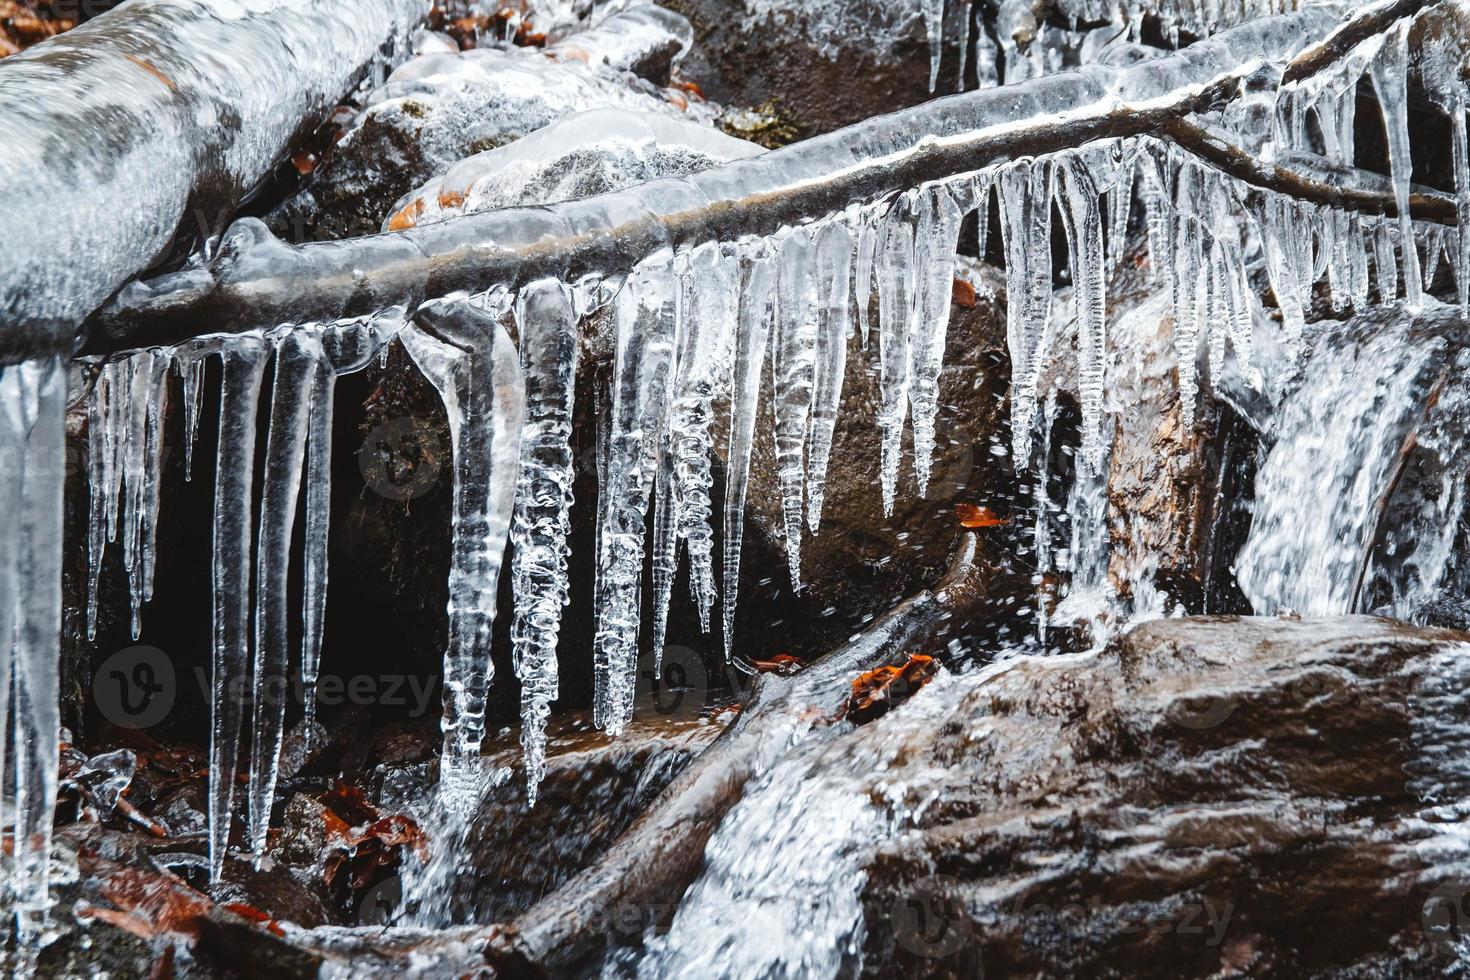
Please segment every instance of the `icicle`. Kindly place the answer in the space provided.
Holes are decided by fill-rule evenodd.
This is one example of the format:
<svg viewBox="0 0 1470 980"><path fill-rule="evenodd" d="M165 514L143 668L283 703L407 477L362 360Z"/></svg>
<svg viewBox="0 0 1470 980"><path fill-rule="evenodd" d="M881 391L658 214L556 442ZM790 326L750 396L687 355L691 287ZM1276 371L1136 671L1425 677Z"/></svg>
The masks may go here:
<svg viewBox="0 0 1470 980"><path fill-rule="evenodd" d="M1347 245L1349 264L1349 283L1350 301L1354 310L1360 311L1366 310L1369 296L1369 281L1367 259L1367 245L1360 215L1355 212L1348 216L1348 238Z"/></svg>
<svg viewBox="0 0 1470 980"><path fill-rule="evenodd" d="M599 503L599 543L594 672L597 688L595 722L614 735L621 733L631 714L639 635L645 513L653 483L652 467L674 345L677 280L672 271L672 256L666 251L649 258L630 274L614 304L617 334L607 462Z"/></svg>
<svg viewBox="0 0 1470 980"><path fill-rule="evenodd" d="M848 295L854 245L852 233L844 223L833 221L826 224L818 235L815 258L819 326L814 404L808 441L809 451L807 478L808 496L807 519L810 533L817 534L824 504L827 470L844 383L851 312Z"/></svg>
<svg viewBox="0 0 1470 980"><path fill-rule="evenodd" d="M1326 269L1330 303L1335 312L1341 312L1347 309L1351 301L1351 267L1348 252L1348 218L1344 212L1334 209L1326 209L1323 214L1323 229L1329 241L1324 249L1328 254Z"/></svg>
<svg viewBox="0 0 1470 980"><path fill-rule="evenodd" d="M1422 304L1422 281L1409 206L1412 164L1408 123L1407 59L1409 20L1401 20L1389 33L1377 56L1370 64L1370 72L1383 119L1389 152L1390 169L1397 211L1405 300L1409 309L1418 309Z"/></svg>
<svg viewBox="0 0 1470 980"><path fill-rule="evenodd" d="M0 694L0 736L7 720L13 733L13 760L6 760L0 747L0 769L10 775L0 783L15 794L6 801L11 831L12 877L7 899L16 924L16 944L21 958L32 957L41 945L49 907L49 862L57 788L60 730L59 695L65 429L68 373L65 360L55 356L0 368L0 500L0 536L8 545L0 551Z"/></svg>
<svg viewBox="0 0 1470 980"><path fill-rule="evenodd" d="M963 9L960 17L961 27L958 63L956 71L956 84L955 91L960 94L966 90L966 71L969 55L971 32L971 22L973 11L969 0L961 0Z"/></svg>
<svg viewBox="0 0 1470 980"><path fill-rule="evenodd" d="M1199 227L1200 203L1199 183L1201 176L1194 164L1187 164L1180 169L1177 181L1175 209L1177 215L1173 237L1175 247L1173 304L1174 334L1182 423L1187 428L1193 426L1198 393L1197 370L1197 354L1199 334L1205 315L1202 300L1209 273L1204 266L1202 240L1205 232Z"/></svg>
<svg viewBox="0 0 1470 980"><path fill-rule="evenodd" d="M306 492L303 533L303 623L300 665L305 729L310 735L314 728L317 701L316 693L325 616L328 573L328 539L331 487L331 440L334 411L333 404L336 370L323 369L314 376L308 425L306 469ZM323 339L329 341L333 335L329 331Z"/></svg>
<svg viewBox="0 0 1470 980"><path fill-rule="evenodd" d="M854 303L857 312L862 347L867 350L869 339L874 263L882 225L881 219L872 210L858 212L857 249L854 262L854 277L853 281Z"/></svg>
<svg viewBox="0 0 1470 980"><path fill-rule="evenodd" d="M1222 249L1218 240L1213 240L1209 246L1208 285L1209 289L1208 314L1206 321L1209 380L1212 387L1218 387L1224 368L1226 343L1232 322L1229 310L1229 275L1225 267Z"/></svg>
<svg viewBox="0 0 1470 980"><path fill-rule="evenodd" d="M780 247L775 326L772 345L773 408L778 485L782 500L788 566L793 589L800 591L800 550L803 521L805 462L805 439L813 401L818 337L818 289L813 274L813 249L809 229L795 228ZM886 326L880 321L880 341L886 334Z"/></svg>
<svg viewBox="0 0 1470 980"><path fill-rule="evenodd" d="M1012 430L1014 466L1023 468L1030 455L1037 386L1049 337L1051 296L1051 210L1049 166L1043 161L1023 161L1002 171L998 183L1008 282L1007 333L1012 365Z"/></svg>
<svg viewBox="0 0 1470 980"><path fill-rule="evenodd" d="M1120 267L1127 247L1127 235L1136 169L1136 144L1125 140L1121 150L1121 159L1116 183L1109 189L1107 197L1108 215L1108 268L1113 271Z"/></svg>
<svg viewBox="0 0 1470 980"><path fill-rule="evenodd" d="M1457 213L1456 246L1455 255L1459 258L1454 264L1457 281L1457 293L1462 315L1470 315L1470 138L1467 138L1466 107L1464 102L1456 105L1451 113L1452 133L1451 145L1455 180Z"/></svg>
<svg viewBox="0 0 1470 980"><path fill-rule="evenodd" d="M926 495L935 442L935 421L938 408L939 380L943 365L954 285L954 263L962 212L952 193L941 184L920 191L918 200L921 212L917 228L915 245L918 295L913 306L914 316L910 330L912 347L912 383L909 394L913 423L914 471L919 494Z"/></svg>
<svg viewBox="0 0 1470 980"><path fill-rule="evenodd" d="M577 326L570 290L555 278L548 278L526 285L517 296L515 311L526 390L526 421L520 444L520 469L511 534L513 553L511 568L515 609L511 633L516 674L521 684L521 742L525 760L528 802L534 804L544 771L545 731L551 703L558 695L559 679L556 651L562 613L570 594L567 567L574 472L570 440L579 349Z"/></svg>
<svg viewBox="0 0 1470 980"><path fill-rule="evenodd" d="M1397 296L1397 285L1398 277L1389 220L1379 218L1374 234L1375 274L1380 302L1385 304L1393 302Z"/></svg>
<svg viewBox="0 0 1470 980"><path fill-rule="evenodd" d="M202 356L195 355L191 357L178 357L175 362L182 378L183 407L185 420L185 480L191 480L193 449L196 441L203 386L204 360Z"/></svg>
<svg viewBox="0 0 1470 980"><path fill-rule="evenodd" d="M905 196L894 203L884 221L877 273L879 292L879 335L881 403L877 421L882 434L881 449L881 483L885 516L892 514L901 455L902 436L908 405L908 392L912 373L911 330L915 301L916 271L913 205L911 197Z"/></svg>
<svg viewBox="0 0 1470 980"><path fill-rule="evenodd" d="M651 634L651 645L655 659L655 671L661 670L667 627L667 619L678 562L678 536L677 515L680 507L672 442L672 399L668 398L661 408L654 437L644 443L652 452L649 461L654 473L654 515L651 554L654 617ZM686 331L686 315L691 291L696 288L690 277L688 251L680 251L674 255L673 337L668 376L669 392L676 385L680 367L680 354Z"/></svg>
<svg viewBox="0 0 1470 980"><path fill-rule="evenodd" d="M1259 230L1267 274L1281 311L1287 344L1294 346L1298 343L1305 327L1302 297L1298 286L1296 261L1287 254L1292 247L1288 229L1281 212L1289 206L1277 199L1275 195L1268 194L1253 200L1250 209Z"/></svg>
<svg viewBox="0 0 1470 980"><path fill-rule="evenodd" d="M444 661L444 747L440 765L440 797L449 808L462 813L475 803L486 698L493 675L491 647L499 577L511 518L519 467L519 439L525 411L525 387L516 349L500 323L460 298L433 305L419 312L419 323L399 335L414 362L439 393L449 425L454 463L451 560L448 594L448 636Z"/></svg>
<svg viewBox="0 0 1470 980"><path fill-rule="evenodd" d="M152 594L153 549L158 502L158 483L161 472L161 427L166 408L168 351L151 348L118 362L120 370L115 378L123 384L126 416L121 432L121 447L115 447L123 489L121 518L123 559L129 582L132 639L137 640L141 631L141 606Z"/></svg>
<svg viewBox="0 0 1470 980"><path fill-rule="evenodd" d="M311 404L317 375L324 370L321 343L312 328L293 327L284 329L274 340L274 368L256 552L255 647L252 686L253 719L248 786L249 846L259 862L264 856L284 734L288 664L289 556L310 427Z"/></svg>
<svg viewBox="0 0 1470 980"><path fill-rule="evenodd" d="M691 258L691 272L672 413L672 434L678 534L686 543L690 559L690 588L703 631L709 632L710 610L716 595L713 570L710 490L713 480L711 472L713 401L728 395L731 385L731 357L738 315L738 265L732 247L711 243L697 247Z"/></svg>
<svg viewBox="0 0 1470 980"><path fill-rule="evenodd" d="M1425 249L1424 261L1422 265L1423 289L1427 292L1432 289L1434 280L1439 270L1439 264L1444 246L1444 227L1433 223L1425 228L1423 234Z"/></svg>
<svg viewBox="0 0 1470 980"><path fill-rule="evenodd" d="M980 171L973 176L972 191L976 210L977 232L977 256L981 261L985 260L987 252L991 196L994 176L992 171Z"/></svg>
<svg viewBox="0 0 1470 980"><path fill-rule="evenodd" d="M102 365L88 401L88 488L89 502L88 535L87 632L88 640L95 640L97 619L100 573L109 536L109 513L116 503L117 485L114 478L117 473L116 454L121 438L114 425L115 386L126 385L126 362L114 361Z"/></svg>
<svg viewBox="0 0 1470 980"><path fill-rule="evenodd" d="M141 604L152 600L156 560L156 535L160 501L164 447L163 442L168 400L168 375L172 357L167 349L154 349L148 353L149 387L151 397L147 406L145 467L141 492L139 578L138 589ZM137 638L137 616L135 612L134 638Z"/></svg>
<svg viewBox="0 0 1470 980"><path fill-rule="evenodd" d="M744 513L760 386L773 314L774 286L770 257L761 244L742 246L742 284L735 354L724 520L722 611L726 662L732 660L734 620L737 602Z"/></svg>
<svg viewBox="0 0 1470 980"><path fill-rule="evenodd" d="M1106 307L1103 241L1097 188L1092 177L1080 159L1074 156L1066 159L1058 168L1058 188L1072 271L1079 343L1079 397L1082 412L1080 461L1086 472L1099 473L1105 453L1101 428L1106 353Z"/></svg>
<svg viewBox="0 0 1470 980"><path fill-rule="evenodd" d="M929 86L930 93L935 93L941 63L944 35L944 20L946 0L923 0L923 13L928 39L931 60Z"/></svg>
<svg viewBox="0 0 1470 980"><path fill-rule="evenodd" d="M266 345L260 336L244 335L231 339L222 351L223 374L214 504L212 553L213 629L212 662L212 725L210 745L209 816L209 860L211 881L221 880L230 835L238 750L249 665L250 566L256 414L267 356Z"/></svg>

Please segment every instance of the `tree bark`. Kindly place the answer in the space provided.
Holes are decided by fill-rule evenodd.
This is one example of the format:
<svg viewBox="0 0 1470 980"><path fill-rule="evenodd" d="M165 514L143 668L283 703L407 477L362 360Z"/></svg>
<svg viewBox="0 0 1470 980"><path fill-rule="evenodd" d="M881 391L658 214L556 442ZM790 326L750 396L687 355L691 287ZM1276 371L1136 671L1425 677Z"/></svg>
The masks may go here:
<svg viewBox="0 0 1470 980"><path fill-rule="evenodd" d="M329 4L292 0L242 6L201 0L135 0L0 63L0 200L5 202L6 232L0 239L0 365L48 352L70 353L82 321L124 283L163 258L180 229L211 237L224 228L238 206L300 134L314 129L395 36L403 35L428 12L426 0L342 0Z"/></svg>

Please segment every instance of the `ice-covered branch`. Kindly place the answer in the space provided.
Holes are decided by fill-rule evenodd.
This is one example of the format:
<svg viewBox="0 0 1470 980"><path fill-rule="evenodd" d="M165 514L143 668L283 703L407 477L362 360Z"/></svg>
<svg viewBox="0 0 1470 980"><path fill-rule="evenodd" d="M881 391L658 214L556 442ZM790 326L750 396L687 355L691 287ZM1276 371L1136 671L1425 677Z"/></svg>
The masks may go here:
<svg viewBox="0 0 1470 980"><path fill-rule="evenodd" d="M66 353L75 342L76 325L125 282L164 257L179 228L197 220L205 233L218 230L300 132L313 129L395 37L408 31L429 8L425 0L347 0L330 4L293 0L243 6L195 0L134 0L0 64L0 199L5 205L6 233L0 241L0 316L5 325L0 364L50 351Z"/></svg>
<svg viewBox="0 0 1470 980"><path fill-rule="evenodd" d="M1397 216L1398 210L1395 196L1391 190L1375 190L1349 184L1331 183L1275 162L1264 160L1235 144L1219 132L1186 118L1172 118L1163 123L1162 133L1171 141L1216 169L1246 184L1297 200L1350 211ZM1452 225L1457 223L1456 203L1452 196L1417 187L1409 196L1410 216L1416 220Z"/></svg>
<svg viewBox="0 0 1470 980"><path fill-rule="evenodd" d="M551 207L506 209L384 235L294 247L277 240L257 221L236 223L213 265L131 285L92 320L91 349L108 350L175 341L201 330L241 330L282 323L333 320L498 284L510 288L550 275L569 282L588 272L621 273L661 248L770 235L780 228L1004 161L1059 152L1102 139L1157 133L1166 121L1211 109L1235 97L1243 82L1267 63L1286 60L1332 27L1332 14L1317 7L1296 14L1253 22L1171 55L1121 68L1103 64L1006 87L945 98L695 176L653 181L630 190Z"/></svg>
<svg viewBox="0 0 1470 980"><path fill-rule="evenodd" d="M1437 4L1440 0L1379 0L1381 1L1358 12L1320 42L1305 50L1289 64L1282 78L1283 86L1297 84L1314 76L1345 58L1362 42L1376 36L1383 35L1400 21L1414 16L1427 7Z"/></svg>

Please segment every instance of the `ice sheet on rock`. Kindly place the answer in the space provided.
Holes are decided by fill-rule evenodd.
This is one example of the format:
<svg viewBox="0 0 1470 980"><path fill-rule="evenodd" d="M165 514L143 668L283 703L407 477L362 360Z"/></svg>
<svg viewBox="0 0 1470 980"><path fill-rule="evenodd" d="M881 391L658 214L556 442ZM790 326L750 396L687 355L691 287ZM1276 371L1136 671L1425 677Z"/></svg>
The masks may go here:
<svg viewBox="0 0 1470 980"><path fill-rule="evenodd" d="M457 54L432 54L410 60L395 71L383 86L368 95L365 108L337 151L350 153L355 141L368 138L369 126L410 133L421 159L413 164L421 179L448 169L478 146L499 145L531 133L569 115L595 108L619 108L644 114L680 117L683 111L666 100L627 85L622 79L602 75L581 64L553 61L536 50L479 48Z"/></svg>
<svg viewBox="0 0 1470 980"><path fill-rule="evenodd" d="M673 256L665 251L648 258L629 275L614 303L616 342L605 471L599 500L594 677L596 685L595 722L613 734L619 734L631 716L638 652L645 518L651 492L661 424L664 417L676 331L678 280L673 267Z"/></svg>
<svg viewBox="0 0 1470 980"><path fill-rule="evenodd" d="M574 113L524 137L463 159L399 201L385 222L385 229L427 224L449 217L522 204L553 204L617 190L658 177L688 175L708 168L716 163L753 157L765 152L759 145L731 137L703 123L621 108L596 108Z"/></svg>
<svg viewBox="0 0 1470 980"><path fill-rule="evenodd" d="M514 495L519 475L519 443L525 415L525 384L517 350L501 324L460 297L427 306L400 336L415 364L438 391L450 428L454 470L447 642L444 663L444 749L441 758L440 796L447 808L462 809L473 805L480 776L479 753L484 733L486 696L493 676L491 648L499 575L513 514Z"/></svg>
<svg viewBox="0 0 1470 980"><path fill-rule="evenodd" d="M603 19L596 25L561 38L547 48L547 54L559 60L580 62L605 72L630 72L660 82L667 82L670 68L692 47L695 33L689 21L679 13L650 3L633 6Z"/></svg>
<svg viewBox="0 0 1470 980"><path fill-rule="evenodd" d="M525 757L528 800L533 803L544 771L545 729L551 703L558 695L557 639L569 589L567 566L574 464L570 444L575 381L579 352L578 325L570 289L556 279L543 279L523 287L516 300L515 312L526 391L526 418L520 444L520 467L511 532L513 550L511 569L515 610L511 633L514 667L521 684L521 741Z"/></svg>

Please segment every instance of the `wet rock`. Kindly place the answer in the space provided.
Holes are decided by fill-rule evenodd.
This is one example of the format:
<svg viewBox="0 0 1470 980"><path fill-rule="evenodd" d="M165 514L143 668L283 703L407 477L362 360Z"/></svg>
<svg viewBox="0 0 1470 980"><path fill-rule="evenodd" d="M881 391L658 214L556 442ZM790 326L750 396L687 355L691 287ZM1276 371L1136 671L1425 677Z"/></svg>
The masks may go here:
<svg viewBox="0 0 1470 980"><path fill-rule="evenodd" d="M929 100L929 48L919 5L878 0L826 0L816 3L768 0L661 0L662 4L685 15L694 26L696 43L680 67L710 98L733 109L722 123L731 131L769 146L783 145ZM956 91L959 68L959 4L951 4L938 90L941 95Z"/></svg>
<svg viewBox="0 0 1470 980"><path fill-rule="evenodd" d="M984 506L1009 523L982 529L981 555L987 562L1013 553L1024 522L1023 502L1009 456L1008 408L1009 370L1001 286L995 270L962 258L956 266L963 299L953 305L940 384L935 450L927 494L920 498L915 482L910 428L906 429L893 515L885 517L879 488L881 434L876 424L881 405L875 316L869 348L864 350L855 331L849 339L847 369L827 480L822 522L818 534L805 533L801 546L803 588L793 603L782 610L779 600L790 591L786 569L765 567L752 584L743 580L739 606L752 610L781 609L778 621L737 620L737 646L754 641L762 651L797 650L820 653L905 596L937 579L945 568L957 536L965 530L957 505ZM784 522L777 480L773 420L768 403L762 406L753 455L746 532L784 552ZM780 631L777 637L761 637L763 629Z"/></svg>
<svg viewBox="0 0 1470 980"><path fill-rule="evenodd" d="M662 790L723 728L723 723L689 712L671 717L661 715L657 702L644 698L635 707L634 721L616 741L592 729L587 718L575 715L552 725L548 738L547 769L535 806L527 807L519 747L503 748L490 756L489 764L512 768L510 778L482 797L468 836L474 875L469 877L467 889L451 897L457 921L506 922L593 862Z"/></svg>
<svg viewBox="0 0 1470 980"><path fill-rule="evenodd" d="M1211 618L1157 621L1139 626L1097 654L1011 660L920 696L853 738L897 740L882 780L907 829L878 847L867 862L865 963L906 976L1438 976L1452 961L1464 935L1463 900L1470 888L1470 855L1458 830L1470 789L1460 734L1470 716L1470 636L1367 617L1308 620ZM944 725L895 736L905 713L931 696L949 697Z"/></svg>
<svg viewBox="0 0 1470 980"><path fill-rule="evenodd" d="M621 108L643 113L682 116L684 109L664 98L657 88L631 75L605 75L577 62L557 62L538 50L484 48L456 53L432 52L412 59L394 71L386 83L368 96L366 106L303 191L276 209L267 221L278 235L289 240L340 238L375 233L398 198L468 155L503 145L576 112L594 108Z"/></svg>

